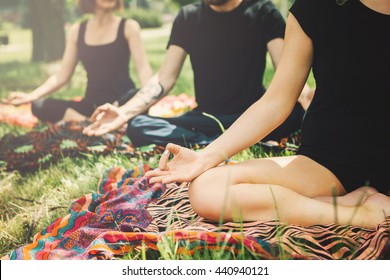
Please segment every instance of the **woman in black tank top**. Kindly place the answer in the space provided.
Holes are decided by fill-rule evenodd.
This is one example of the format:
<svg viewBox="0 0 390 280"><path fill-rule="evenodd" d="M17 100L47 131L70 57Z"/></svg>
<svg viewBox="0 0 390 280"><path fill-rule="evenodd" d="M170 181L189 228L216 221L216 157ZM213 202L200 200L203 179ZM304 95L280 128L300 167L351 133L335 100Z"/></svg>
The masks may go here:
<svg viewBox="0 0 390 280"><path fill-rule="evenodd" d="M140 36L140 28L138 23L133 20L127 20L117 16L113 13L122 7L122 0L97 0L93 1L79 0L78 5L82 12L94 14L92 18L79 24L72 26L70 30L62 62L61 70L52 76L42 85L29 94L17 92L12 93L6 101L11 104L16 105L32 102L32 113L42 121L56 122L62 120L82 120L90 116L99 105L116 102L120 104L125 103L135 91L135 85L129 75L129 62L131 53L142 87L152 76L152 71L148 62ZM79 60L81 61L87 73L87 86L84 98L79 102L62 100L44 97L54 92L66 84L70 79Z"/></svg>

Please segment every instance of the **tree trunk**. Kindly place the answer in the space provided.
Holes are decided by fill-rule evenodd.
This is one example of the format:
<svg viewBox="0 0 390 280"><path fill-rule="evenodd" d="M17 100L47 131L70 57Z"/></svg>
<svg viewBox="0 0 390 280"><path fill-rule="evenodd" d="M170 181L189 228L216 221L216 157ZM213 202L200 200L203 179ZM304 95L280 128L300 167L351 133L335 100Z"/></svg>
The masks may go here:
<svg viewBox="0 0 390 280"><path fill-rule="evenodd" d="M33 36L33 48L32 59L34 62L41 61L49 62L57 60L61 58L63 54L65 45L65 36L63 12L64 12L64 0L29 0L29 7L31 23L31 27Z"/></svg>

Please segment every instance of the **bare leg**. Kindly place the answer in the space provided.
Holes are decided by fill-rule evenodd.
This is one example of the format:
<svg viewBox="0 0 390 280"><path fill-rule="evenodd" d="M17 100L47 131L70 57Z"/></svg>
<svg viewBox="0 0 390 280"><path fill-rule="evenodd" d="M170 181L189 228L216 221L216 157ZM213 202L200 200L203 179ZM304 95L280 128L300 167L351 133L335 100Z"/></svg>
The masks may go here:
<svg viewBox="0 0 390 280"><path fill-rule="evenodd" d="M338 197L330 196L323 196L315 197L317 200L329 203L334 204L336 199L336 201L337 205L344 206L353 206L362 205L367 199L373 195L378 193L378 191L371 187L369 187L365 186L367 187L362 187L351 192L343 196L336 196Z"/></svg>
<svg viewBox="0 0 390 280"><path fill-rule="evenodd" d="M81 114L75 110L71 108L68 108L65 112L63 119L65 121L83 121L87 119L87 117Z"/></svg>
<svg viewBox="0 0 390 280"><path fill-rule="evenodd" d="M236 220L250 221L255 220L270 220L277 219L283 222L306 226L316 224L326 224L331 223L350 224L372 228L379 223L384 220L384 211L388 216L390 212L390 197L375 193L360 205L346 206L339 205L335 206L328 202L320 201L318 197L331 197L334 192L337 196L344 195L345 191L338 180L330 171L308 158L303 156L275 158L255 160L233 165L217 167L206 172L191 183L189 191L192 208L200 215L211 220L218 220L221 216L225 221Z"/></svg>

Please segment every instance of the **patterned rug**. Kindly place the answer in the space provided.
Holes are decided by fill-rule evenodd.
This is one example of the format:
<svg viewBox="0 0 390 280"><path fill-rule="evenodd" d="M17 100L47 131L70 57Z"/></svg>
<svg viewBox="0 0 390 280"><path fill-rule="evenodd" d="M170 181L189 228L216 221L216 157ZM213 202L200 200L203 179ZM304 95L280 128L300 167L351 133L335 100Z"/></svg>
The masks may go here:
<svg viewBox="0 0 390 280"><path fill-rule="evenodd" d="M90 123L86 121L82 122L71 121L47 126L42 131L34 130L20 136L16 136L10 133L4 136L0 141L0 164L5 165L8 171L17 170L23 172L29 172L34 171L40 168L44 168L56 162L64 157L74 157L86 154L108 154L117 151L129 157L142 157L146 159L157 154L163 153L164 147L157 147L153 145L136 149L132 147L129 140L124 136L124 132L118 131L106 134L99 137L90 137L83 134L82 131Z"/></svg>
<svg viewBox="0 0 390 280"><path fill-rule="evenodd" d="M44 230L35 236L33 242L15 250L2 259L113 259L144 248L148 250L157 250L162 243L172 244L172 254L190 256L200 252L205 248L230 252L238 254L245 248L260 259L381 259L390 257L390 216L374 230L351 226L345 226L334 224L303 227L283 224L277 221L239 223L227 223L220 225L210 222L198 216L193 212L188 199L188 188L174 185L166 186L159 184L150 185L142 175L151 168L145 165L127 171L118 167L106 171L99 183L97 193L88 194L72 203L70 209L70 214L57 220Z"/></svg>

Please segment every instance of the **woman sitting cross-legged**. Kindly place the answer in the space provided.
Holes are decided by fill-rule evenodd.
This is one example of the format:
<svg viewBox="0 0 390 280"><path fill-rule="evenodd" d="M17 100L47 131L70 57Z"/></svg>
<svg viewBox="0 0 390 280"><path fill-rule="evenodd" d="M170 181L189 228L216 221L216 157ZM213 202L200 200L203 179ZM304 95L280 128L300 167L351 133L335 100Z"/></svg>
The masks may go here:
<svg viewBox="0 0 390 280"><path fill-rule="evenodd" d="M370 145L376 141L387 139L390 120L390 111L386 102L390 89L388 66L390 62L390 42L385 35L390 25L390 2L385 0L346 1L326 0L296 0L288 16L284 48L280 64L266 94L246 111L225 133L203 150L197 152L172 144L167 144L167 149L160 159L159 168L146 174L152 183L190 182L189 193L191 204L195 212L210 220L241 220L245 221L278 219L283 222L304 226L316 224L338 223L373 228L390 215L390 174L389 169L390 149ZM219 165L225 160L259 141L281 123L290 113L312 68L316 82L316 92L304 119L302 129L302 144L296 156L257 159L231 165ZM170 151L175 156L169 161Z"/></svg>
<svg viewBox="0 0 390 280"><path fill-rule="evenodd" d="M13 92L4 102L9 104L18 105L32 102L32 111L35 116L42 121L55 122L62 120L82 120L91 116L97 107L106 103L116 103L123 104L131 98L131 94L136 92L134 83L129 74L129 64L130 54L134 62L141 85L145 84L152 76L152 71L147 59L140 35L140 26L136 21L125 19L115 15L115 11L122 7L122 0L78 0L78 5L83 13L92 13L92 17L88 20L73 25L69 32L60 70L54 74L44 83L31 93ZM87 73L88 82L85 96L81 102L72 101L49 98L43 98L59 89L69 82L79 59L83 64Z"/></svg>

